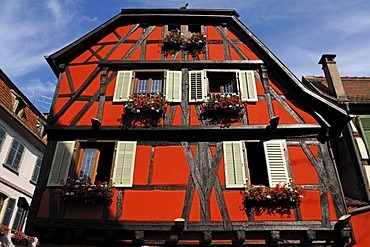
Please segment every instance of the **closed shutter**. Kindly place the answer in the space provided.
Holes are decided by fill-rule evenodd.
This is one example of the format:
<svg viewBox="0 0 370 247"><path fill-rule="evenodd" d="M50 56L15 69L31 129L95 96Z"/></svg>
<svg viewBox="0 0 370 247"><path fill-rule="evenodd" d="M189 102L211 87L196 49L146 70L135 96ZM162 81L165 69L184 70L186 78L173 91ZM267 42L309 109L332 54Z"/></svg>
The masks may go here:
<svg viewBox="0 0 370 247"><path fill-rule="evenodd" d="M24 209L19 207L18 208L13 222L12 229L13 230L21 230L20 227L22 224L22 218Z"/></svg>
<svg viewBox="0 0 370 247"><path fill-rule="evenodd" d="M181 88L182 80L182 72L180 71L167 71L166 80L166 94L165 96L167 101L170 102L181 102L181 96L182 92Z"/></svg>
<svg viewBox="0 0 370 247"><path fill-rule="evenodd" d="M57 143L54 155L50 172L48 182L48 186L59 186L65 183L67 179L68 173L72 159L75 143L75 141L60 141L62 142L57 142Z"/></svg>
<svg viewBox="0 0 370 247"><path fill-rule="evenodd" d="M24 150L24 146L19 140L15 139L13 139L12 145L10 149L6 160L5 165L15 171L18 172L23 154Z"/></svg>
<svg viewBox="0 0 370 247"><path fill-rule="evenodd" d="M117 73L117 77L116 81L114 94L113 98L113 102L120 102L128 100L130 95L131 87L132 75L133 75L132 71L120 71Z"/></svg>
<svg viewBox="0 0 370 247"><path fill-rule="evenodd" d="M264 148L266 159L267 168L269 180L270 187L274 187L280 183L289 183L289 178L287 168L287 162L284 148L285 144L283 140L273 140L264 142Z"/></svg>
<svg viewBox="0 0 370 247"><path fill-rule="evenodd" d="M190 71L189 74L189 102L193 102L202 101L206 98L206 92L205 85L204 72L202 71Z"/></svg>
<svg viewBox="0 0 370 247"><path fill-rule="evenodd" d="M245 165L243 151L243 142L223 142L224 160L225 172L225 176L226 188L242 188L245 186L246 180Z"/></svg>
<svg viewBox="0 0 370 247"><path fill-rule="evenodd" d="M370 154L370 115L361 115L363 116L358 116L358 119L360 126L363 138L365 142L369 156Z"/></svg>
<svg viewBox="0 0 370 247"><path fill-rule="evenodd" d="M256 102L258 100L257 96L256 85L254 75L254 71L252 70L244 70L240 71L239 77L241 96L242 101Z"/></svg>
<svg viewBox="0 0 370 247"><path fill-rule="evenodd" d="M129 141L127 142L121 141L117 143L113 176L113 182L116 187L132 187L133 177L134 166L136 151L136 141Z"/></svg>
<svg viewBox="0 0 370 247"><path fill-rule="evenodd" d="M7 204L7 206L5 210L2 222L2 224L9 226L13 212L16 203L16 199L12 198L9 198Z"/></svg>
<svg viewBox="0 0 370 247"><path fill-rule="evenodd" d="M31 182L36 183L37 183L37 182L41 168L42 157L41 159L41 157L37 157L36 163L35 165L31 179Z"/></svg>

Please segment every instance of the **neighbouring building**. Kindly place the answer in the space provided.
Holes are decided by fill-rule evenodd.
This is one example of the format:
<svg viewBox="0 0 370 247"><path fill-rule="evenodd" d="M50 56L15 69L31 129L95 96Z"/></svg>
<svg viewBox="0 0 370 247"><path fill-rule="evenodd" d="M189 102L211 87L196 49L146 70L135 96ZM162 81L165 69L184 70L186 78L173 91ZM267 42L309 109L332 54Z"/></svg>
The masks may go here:
<svg viewBox="0 0 370 247"><path fill-rule="evenodd" d="M353 241L353 233L347 217L348 211L329 142L338 137L350 118L346 111L336 102L305 86L238 18L238 13L232 10L188 9L123 9L119 14L79 39L46 58L58 80L47 126L48 142L27 223L26 234L38 236L42 247L63 244L71 246L213 245L326 246L343 246Z"/></svg>
<svg viewBox="0 0 370 247"><path fill-rule="evenodd" d="M370 188L370 162L369 158L370 150L370 77L341 77L337 68L335 59L336 55L330 54L324 54L319 62L322 65L325 76L309 76L303 77L303 82L313 90L320 93L329 100L336 102L349 112L352 119L343 130L339 137L332 140L331 145L347 204L350 210L349 213L353 216L351 221L354 229L355 235L356 246L368 246L370 237L367 233L367 226L370 226L370 196L369 192Z"/></svg>
<svg viewBox="0 0 370 247"><path fill-rule="evenodd" d="M44 132L44 127L46 123L46 119L15 85L0 68L0 224L6 225L14 231L19 230L23 231L25 226L25 222L38 178L41 166L41 163L46 146L46 138ZM3 237L0 240L6 246Z"/></svg>

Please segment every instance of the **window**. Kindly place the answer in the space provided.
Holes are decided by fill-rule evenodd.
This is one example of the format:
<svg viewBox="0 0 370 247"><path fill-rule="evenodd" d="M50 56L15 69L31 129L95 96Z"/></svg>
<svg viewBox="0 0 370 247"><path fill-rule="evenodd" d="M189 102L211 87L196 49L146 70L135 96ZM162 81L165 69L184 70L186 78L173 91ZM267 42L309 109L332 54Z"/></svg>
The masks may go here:
<svg viewBox="0 0 370 247"><path fill-rule="evenodd" d="M188 31L191 33L198 33L202 32L202 26L200 25L188 25Z"/></svg>
<svg viewBox="0 0 370 247"><path fill-rule="evenodd" d="M271 140L273 141L257 142L223 142L226 185L227 188L243 188L245 183L256 184L261 184L267 186L273 187L277 184L282 182L287 183L289 182L287 163L286 144L284 140Z"/></svg>
<svg viewBox="0 0 370 247"><path fill-rule="evenodd" d="M7 201L6 207L4 213L2 221L2 224L9 226L14 209L16 203L16 199L12 198L9 198Z"/></svg>
<svg viewBox="0 0 370 247"><path fill-rule="evenodd" d="M226 71L218 70L205 70L201 71L189 71L189 101L191 102L204 101L207 97L208 94L217 93L223 93L240 94L243 101L253 102L257 101L257 95L254 75L254 71L248 70L224 70Z"/></svg>
<svg viewBox="0 0 370 247"><path fill-rule="evenodd" d="M39 175L41 167L42 159L41 157L37 157L36 161L32 175L31 180L29 180L33 183L37 183L37 182Z"/></svg>
<svg viewBox="0 0 370 247"><path fill-rule="evenodd" d="M6 131L1 125L0 128L0 151L1 149L6 137Z"/></svg>
<svg viewBox="0 0 370 247"><path fill-rule="evenodd" d="M120 102L128 100L130 95L134 93L163 93L165 87L165 97L168 102L181 102L181 95L182 71L160 71L162 72L154 71L130 71L118 71L116 82L113 100L113 102Z"/></svg>
<svg viewBox="0 0 370 247"><path fill-rule="evenodd" d="M14 138L6 160L5 165L6 166L15 171L18 172L20 164L24 151L24 146L19 140L15 139Z"/></svg>
<svg viewBox="0 0 370 247"><path fill-rule="evenodd" d="M24 110L26 106L26 104L24 100L13 90L11 90L12 95L12 99L13 109L14 113L19 117L22 117L24 114Z"/></svg>
<svg viewBox="0 0 370 247"><path fill-rule="evenodd" d="M95 181L108 182L110 181L110 176L113 159L113 155L115 146L115 143L111 142L100 142L96 143L81 143L79 158L76 173L78 178L82 179L82 182L89 183L95 183Z"/></svg>
<svg viewBox="0 0 370 247"><path fill-rule="evenodd" d="M132 186L133 172L136 150L136 142L128 142L120 141L116 143L112 142L81 142L77 151L77 164L73 164L72 159L75 145L75 141L62 141L57 143L50 174L49 175L48 186L61 186L67 179L68 175L76 178L80 178L87 183L94 183L98 181L104 181L109 182L111 177L111 172L113 169L113 181L117 187L128 187ZM71 168L73 172L69 172Z"/></svg>

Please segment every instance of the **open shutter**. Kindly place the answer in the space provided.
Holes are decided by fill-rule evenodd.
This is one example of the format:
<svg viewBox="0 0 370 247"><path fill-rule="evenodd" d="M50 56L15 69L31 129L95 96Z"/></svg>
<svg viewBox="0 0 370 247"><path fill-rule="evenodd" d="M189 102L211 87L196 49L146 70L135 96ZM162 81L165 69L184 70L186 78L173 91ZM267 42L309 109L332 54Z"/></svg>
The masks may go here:
<svg viewBox="0 0 370 247"><path fill-rule="evenodd" d="M62 142L57 142L57 143L54 155L50 172L48 182L48 186L59 186L65 183L67 179L68 173L72 159L75 143L75 141L60 141Z"/></svg>
<svg viewBox="0 0 370 247"><path fill-rule="evenodd" d="M206 92L205 85L204 72L202 71L189 71L189 102L193 102L202 101L206 98Z"/></svg>
<svg viewBox="0 0 370 247"><path fill-rule="evenodd" d="M361 115L363 116L358 116L358 119L360 126L363 137L364 140L367 148L368 153L370 156L370 115Z"/></svg>
<svg viewBox="0 0 370 247"><path fill-rule="evenodd" d="M266 159L267 168L270 186L271 187L275 187L279 183L288 183L289 179L287 167L287 162L285 153L284 148L284 140L270 140L272 141L267 141L262 144L264 144L264 148Z"/></svg>
<svg viewBox="0 0 370 247"><path fill-rule="evenodd" d="M246 182L245 165L243 153L243 142L232 142L226 141L228 142L223 142L224 160L225 172L225 176L226 188L243 188Z"/></svg>
<svg viewBox="0 0 370 247"><path fill-rule="evenodd" d="M113 102L121 102L129 99L130 89L131 89L132 73L133 75L132 71L120 71L117 73L117 77L116 81L114 94L113 98Z"/></svg>
<svg viewBox="0 0 370 247"><path fill-rule="evenodd" d="M241 93L241 97L242 101L256 102L258 100L257 95L255 80L254 75L254 71L252 70L242 70L239 75L239 79L240 85L239 83Z"/></svg>
<svg viewBox="0 0 370 247"><path fill-rule="evenodd" d="M12 230L23 230L19 228L21 227L19 226L23 225L21 223L23 216L24 209L20 207L18 207L13 223L12 228Z"/></svg>
<svg viewBox="0 0 370 247"><path fill-rule="evenodd" d="M181 88L182 80L182 72L180 71L167 71L166 80L166 94L165 96L167 101L170 102L181 102L181 96L182 92Z"/></svg>
<svg viewBox="0 0 370 247"><path fill-rule="evenodd" d="M113 182L116 187L131 187L133 182L133 176L134 166L136 151L136 141L129 141L125 142L121 141L117 143L115 159L115 163L113 175Z"/></svg>

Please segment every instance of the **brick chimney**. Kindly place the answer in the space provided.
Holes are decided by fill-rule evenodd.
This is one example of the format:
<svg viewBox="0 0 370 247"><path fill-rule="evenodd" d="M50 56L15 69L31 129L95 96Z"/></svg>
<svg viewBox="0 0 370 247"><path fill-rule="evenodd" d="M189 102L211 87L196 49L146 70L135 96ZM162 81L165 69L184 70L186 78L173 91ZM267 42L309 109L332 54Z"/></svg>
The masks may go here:
<svg viewBox="0 0 370 247"><path fill-rule="evenodd" d="M322 64L322 68L324 72L329 88L334 94L334 96L336 96L338 100L347 100L347 98L338 70L336 65L336 61L333 59L337 56L334 54L323 54L318 64Z"/></svg>

